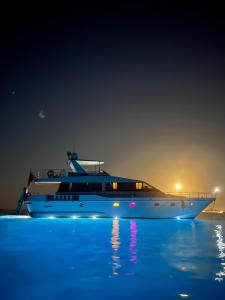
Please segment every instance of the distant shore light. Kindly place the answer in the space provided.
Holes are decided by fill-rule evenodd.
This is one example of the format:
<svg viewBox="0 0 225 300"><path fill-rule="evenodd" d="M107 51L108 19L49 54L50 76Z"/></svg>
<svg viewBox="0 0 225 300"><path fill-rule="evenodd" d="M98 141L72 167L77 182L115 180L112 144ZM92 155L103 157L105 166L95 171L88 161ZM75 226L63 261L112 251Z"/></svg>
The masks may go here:
<svg viewBox="0 0 225 300"><path fill-rule="evenodd" d="M215 187L214 189L214 193L219 193L220 192L220 188L219 187Z"/></svg>

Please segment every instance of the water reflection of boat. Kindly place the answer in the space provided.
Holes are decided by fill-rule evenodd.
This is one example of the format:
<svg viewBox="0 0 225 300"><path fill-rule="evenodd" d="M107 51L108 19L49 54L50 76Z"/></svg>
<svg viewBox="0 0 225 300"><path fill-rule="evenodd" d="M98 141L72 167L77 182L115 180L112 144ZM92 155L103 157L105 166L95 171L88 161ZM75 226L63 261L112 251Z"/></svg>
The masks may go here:
<svg viewBox="0 0 225 300"><path fill-rule="evenodd" d="M42 170L30 175L28 187L23 192L16 211L20 211L22 203L25 203L30 215L34 217L98 217L151 218L194 218L216 198L203 193L187 194L181 196L168 194L141 180L132 179L113 176L102 170L101 165L105 162L80 159L76 153L68 152L68 163L71 169L68 171L64 169L58 170ZM91 167L95 170L86 170Z"/></svg>

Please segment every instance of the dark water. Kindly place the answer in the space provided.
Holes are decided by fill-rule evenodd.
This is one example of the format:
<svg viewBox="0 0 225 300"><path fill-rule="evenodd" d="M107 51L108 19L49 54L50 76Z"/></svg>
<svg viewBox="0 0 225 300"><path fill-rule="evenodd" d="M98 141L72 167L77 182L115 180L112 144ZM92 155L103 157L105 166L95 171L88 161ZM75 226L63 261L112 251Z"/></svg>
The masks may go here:
<svg viewBox="0 0 225 300"><path fill-rule="evenodd" d="M225 222L216 220L127 220L105 219L29 219L0 217L0 277L1 286L0 295L1 299L94 299L213 299L219 298L224 299L225 293Z"/></svg>

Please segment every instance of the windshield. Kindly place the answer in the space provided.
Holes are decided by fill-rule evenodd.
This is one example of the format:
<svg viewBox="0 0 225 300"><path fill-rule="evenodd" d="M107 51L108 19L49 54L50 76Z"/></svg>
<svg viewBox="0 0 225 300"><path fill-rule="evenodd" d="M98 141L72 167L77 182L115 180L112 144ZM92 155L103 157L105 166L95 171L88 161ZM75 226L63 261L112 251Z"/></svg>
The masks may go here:
<svg viewBox="0 0 225 300"><path fill-rule="evenodd" d="M153 186L145 182L143 182L143 190L155 192L159 192L161 193L163 192Z"/></svg>

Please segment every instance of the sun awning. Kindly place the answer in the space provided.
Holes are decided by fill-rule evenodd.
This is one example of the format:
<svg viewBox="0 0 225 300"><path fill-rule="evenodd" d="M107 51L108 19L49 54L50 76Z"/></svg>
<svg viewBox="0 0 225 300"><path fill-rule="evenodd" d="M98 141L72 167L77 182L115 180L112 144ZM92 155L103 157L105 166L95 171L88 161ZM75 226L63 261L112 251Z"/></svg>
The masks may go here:
<svg viewBox="0 0 225 300"><path fill-rule="evenodd" d="M97 166L102 165L105 163L102 161L86 160L82 160L78 159L80 160L76 160L79 165L92 166Z"/></svg>

